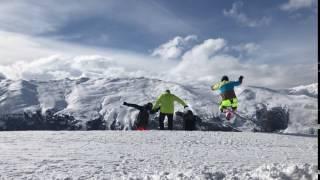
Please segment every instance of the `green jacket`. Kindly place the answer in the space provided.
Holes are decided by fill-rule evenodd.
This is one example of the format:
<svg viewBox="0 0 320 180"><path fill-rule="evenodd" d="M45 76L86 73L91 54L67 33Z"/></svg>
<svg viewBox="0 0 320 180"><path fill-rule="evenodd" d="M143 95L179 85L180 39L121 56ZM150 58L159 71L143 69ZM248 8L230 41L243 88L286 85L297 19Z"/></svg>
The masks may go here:
<svg viewBox="0 0 320 180"><path fill-rule="evenodd" d="M174 113L174 103L175 101L179 103L184 106L186 106L186 103L178 97L173 94L167 92L159 96L155 104L154 103L153 110L154 110L160 107L160 111L161 113L172 114Z"/></svg>

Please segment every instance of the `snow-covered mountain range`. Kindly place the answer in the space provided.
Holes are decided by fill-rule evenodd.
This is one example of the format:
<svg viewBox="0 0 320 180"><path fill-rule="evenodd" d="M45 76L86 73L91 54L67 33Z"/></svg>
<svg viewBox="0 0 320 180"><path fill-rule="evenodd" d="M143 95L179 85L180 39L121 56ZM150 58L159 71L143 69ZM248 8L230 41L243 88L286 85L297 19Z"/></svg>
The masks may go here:
<svg viewBox="0 0 320 180"><path fill-rule="evenodd" d="M214 117L218 115L218 105L220 100L218 94L211 91L207 85L202 84L186 85L162 80L145 78L85 78L42 81L30 80L10 80L3 77L0 80L0 101L1 127L5 130L6 122L13 116L24 115L25 120L27 115L30 121L35 115L40 116L50 115L59 117L66 116L73 121L74 125L81 129L87 129L88 121L101 121L104 125L105 129L131 129L134 121L138 112L133 109L121 105L125 101L142 105L148 102L154 103L157 97L167 89L186 101L195 114L201 118L203 123L210 123ZM235 125L238 128L245 131L251 131L258 128L264 127L263 122L282 122L288 120L288 125L283 131L289 133L315 134L317 126L317 99L318 93L317 84L313 84L306 86L301 86L289 89L275 90L262 87L241 86L235 90L239 98L238 121ZM183 111L183 107L177 105L175 111ZM176 117L176 129L179 129L179 119Z"/></svg>

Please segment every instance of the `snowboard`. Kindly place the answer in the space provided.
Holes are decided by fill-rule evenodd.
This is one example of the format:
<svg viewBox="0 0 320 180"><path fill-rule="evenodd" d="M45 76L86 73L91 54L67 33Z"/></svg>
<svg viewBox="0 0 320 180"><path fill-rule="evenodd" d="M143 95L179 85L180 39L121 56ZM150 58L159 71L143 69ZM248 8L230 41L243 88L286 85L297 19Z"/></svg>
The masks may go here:
<svg viewBox="0 0 320 180"><path fill-rule="evenodd" d="M234 127L235 122L236 118L236 114L237 115L231 108L229 109L227 109L222 112L219 117L222 122L222 125L228 127L232 128L233 130L237 132L241 132L242 131Z"/></svg>
<svg viewBox="0 0 320 180"><path fill-rule="evenodd" d="M226 109L221 113L220 114L220 119L225 122L232 125L233 124L235 123L236 117L237 114L230 108L227 109Z"/></svg>

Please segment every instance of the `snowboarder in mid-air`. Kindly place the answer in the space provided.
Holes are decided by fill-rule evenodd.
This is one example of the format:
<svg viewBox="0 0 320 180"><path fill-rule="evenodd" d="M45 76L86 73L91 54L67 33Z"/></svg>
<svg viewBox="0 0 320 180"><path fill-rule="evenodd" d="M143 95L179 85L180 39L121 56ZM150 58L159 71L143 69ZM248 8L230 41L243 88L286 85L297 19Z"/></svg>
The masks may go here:
<svg viewBox="0 0 320 180"><path fill-rule="evenodd" d="M174 107L174 103L175 101L179 103L184 106L184 108L188 107L186 103L178 97L170 92L170 90L166 90L166 92L159 96L154 106L153 107L153 111L156 111L160 106L160 111L159 122L160 130L164 130L164 120L166 116L168 119L168 128L169 130L173 130L173 121Z"/></svg>
<svg viewBox="0 0 320 180"><path fill-rule="evenodd" d="M220 95L222 99L222 100L219 107L220 111L225 113L227 121L228 120L230 120L232 118L233 114L233 112L237 110L238 104L238 100L235 93L234 88L236 86L237 86L241 85L243 80L243 76L240 76L238 80L239 81L229 81L229 80L228 76L223 76L220 82L217 83L212 86L211 88L213 91L218 90L220 91Z"/></svg>
<svg viewBox="0 0 320 180"><path fill-rule="evenodd" d="M148 126L149 120L149 114L155 113L152 110L153 104L151 103L150 102L142 106L136 104L132 104L125 102L122 104L129 107L132 107L139 110L139 112L137 116L137 118L134 124L134 129L137 130L146 130Z"/></svg>

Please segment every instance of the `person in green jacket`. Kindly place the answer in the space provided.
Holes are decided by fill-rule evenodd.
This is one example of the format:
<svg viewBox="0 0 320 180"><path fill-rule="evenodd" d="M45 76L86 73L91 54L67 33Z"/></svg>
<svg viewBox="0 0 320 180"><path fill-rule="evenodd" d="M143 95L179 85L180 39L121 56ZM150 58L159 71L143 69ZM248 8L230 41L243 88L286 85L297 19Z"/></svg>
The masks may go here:
<svg viewBox="0 0 320 180"><path fill-rule="evenodd" d="M178 97L170 92L170 90L166 90L166 92L159 96L156 102L153 107L153 111L154 111L160 107L160 111L159 122L160 130L164 130L164 120L166 116L168 119L168 129L171 130L173 129L173 122L174 106L174 102L178 102L180 104L184 106L184 108L188 107L186 103Z"/></svg>

